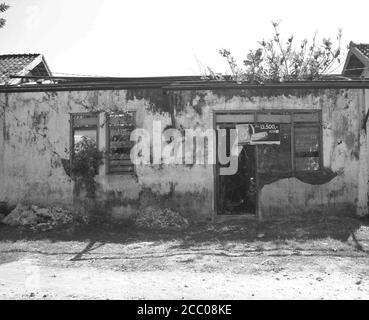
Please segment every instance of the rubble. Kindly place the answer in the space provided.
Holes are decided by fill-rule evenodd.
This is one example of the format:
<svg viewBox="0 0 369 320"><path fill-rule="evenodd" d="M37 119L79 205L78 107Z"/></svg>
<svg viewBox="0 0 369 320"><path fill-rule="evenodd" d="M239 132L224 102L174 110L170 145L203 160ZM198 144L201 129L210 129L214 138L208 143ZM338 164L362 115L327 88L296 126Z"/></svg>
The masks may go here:
<svg viewBox="0 0 369 320"><path fill-rule="evenodd" d="M50 230L62 225L70 224L73 220L73 216L71 212L64 210L60 208L53 207L47 208L42 208L34 205L30 206L18 204L15 209L11 211L9 215L8 215L0 221L7 225L17 227L21 226L30 228L34 230L41 231L45 231Z"/></svg>
<svg viewBox="0 0 369 320"><path fill-rule="evenodd" d="M156 230L181 230L186 229L189 225L189 221L178 213L168 208L163 209L150 206L143 210L137 212L133 220L135 225L140 228Z"/></svg>
<svg viewBox="0 0 369 320"><path fill-rule="evenodd" d="M7 202L1 201L0 202L0 221L6 217L14 208L14 205L13 207L8 204Z"/></svg>
<svg viewBox="0 0 369 320"><path fill-rule="evenodd" d="M4 214L4 216L7 209L7 203L2 201L0 201L0 214Z"/></svg>

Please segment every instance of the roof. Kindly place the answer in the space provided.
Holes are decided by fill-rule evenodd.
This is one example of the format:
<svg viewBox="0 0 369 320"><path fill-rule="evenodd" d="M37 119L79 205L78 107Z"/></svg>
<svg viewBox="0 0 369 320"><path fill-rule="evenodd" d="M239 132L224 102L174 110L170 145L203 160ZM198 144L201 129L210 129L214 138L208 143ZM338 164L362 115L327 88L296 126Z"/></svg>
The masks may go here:
<svg viewBox="0 0 369 320"><path fill-rule="evenodd" d="M369 59L369 44L357 44L355 45L358 50Z"/></svg>
<svg viewBox="0 0 369 320"><path fill-rule="evenodd" d="M61 77L52 77L45 82L31 82L21 83L17 85L4 86L0 86L0 93L25 92L46 92L69 91L84 91L107 90L143 90L154 89L161 90L164 94L169 91L186 90L255 90L274 89L278 90L291 89L304 89L353 88L351 89L364 88L369 89L369 79L361 79L353 80L346 77L336 78L330 80L296 81L277 83L253 84L245 82L210 80L201 80L195 76L193 77L175 77L111 78L92 79L88 78L76 80L73 78ZM58 81L52 80L57 79Z"/></svg>
<svg viewBox="0 0 369 320"><path fill-rule="evenodd" d="M8 54L6 55L0 55L0 85L7 84L15 84L19 83L22 79L11 79L10 77L11 75L24 76L28 75L41 76L52 76L51 72L42 54Z"/></svg>
<svg viewBox="0 0 369 320"><path fill-rule="evenodd" d="M344 67L342 73L343 75L347 76L356 77L360 77L364 76L369 73L364 71L369 70L369 44L355 44L354 42L350 42L349 49Z"/></svg>

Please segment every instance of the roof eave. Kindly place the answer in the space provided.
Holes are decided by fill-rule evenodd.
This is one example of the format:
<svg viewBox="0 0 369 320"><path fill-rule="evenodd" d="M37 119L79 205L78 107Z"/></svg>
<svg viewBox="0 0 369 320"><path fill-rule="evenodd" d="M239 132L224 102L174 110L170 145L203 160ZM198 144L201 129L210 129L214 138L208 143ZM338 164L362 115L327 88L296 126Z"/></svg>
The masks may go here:
<svg viewBox="0 0 369 320"><path fill-rule="evenodd" d="M125 82L75 83L45 84L39 84L7 86L0 87L0 92L39 92L62 91L82 91L105 90L128 90L156 89L165 91L184 90L226 90L237 89L241 90L254 89L258 90L267 89L302 89L357 88L365 88L369 89L369 79L365 80L312 81L289 82L279 83L252 84L248 83L239 83L232 81L199 81L169 82L162 81L154 82Z"/></svg>

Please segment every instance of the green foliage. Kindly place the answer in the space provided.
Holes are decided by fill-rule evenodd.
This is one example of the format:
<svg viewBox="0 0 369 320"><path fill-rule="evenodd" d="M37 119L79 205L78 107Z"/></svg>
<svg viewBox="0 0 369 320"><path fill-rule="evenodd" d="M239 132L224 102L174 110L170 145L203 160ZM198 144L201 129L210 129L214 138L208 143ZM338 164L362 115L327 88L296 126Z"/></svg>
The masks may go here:
<svg viewBox="0 0 369 320"><path fill-rule="evenodd" d="M7 11L10 7L10 6L5 3L0 3L0 13L3 13ZM0 18L0 28L4 27L6 22L7 21L3 18Z"/></svg>
<svg viewBox="0 0 369 320"><path fill-rule="evenodd" d="M74 151L73 159L71 169L72 177L81 182L84 183L89 197L93 197L95 192L96 186L94 178L98 173L98 169L102 163L103 156L103 152L99 151L95 141L87 138L83 136L82 140L75 144Z"/></svg>
<svg viewBox="0 0 369 320"><path fill-rule="evenodd" d="M335 46L330 39L323 38L322 43L317 43L316 34L310 43L306 38L303 42L297 45L294 44L294 35L289 36L287 41L283 41L280 35L279 28L279 22L272 22L274 30L274 37L268 40L263 40L259 42L260 47L255 50L250 50L245 59L242 67L239 66L230 51L222 48L218 53L227 60L231 73L230 79L236 81L245 81L253 83L278 82L288 81L311 80L317 80L322 78L322 76L331 72L341 63L341 42L342 32L340 29L336 38L337 42ZM216 74L209 68L210 74L207 78L214 79L224 80L228 78L220 74Z"/></svg>

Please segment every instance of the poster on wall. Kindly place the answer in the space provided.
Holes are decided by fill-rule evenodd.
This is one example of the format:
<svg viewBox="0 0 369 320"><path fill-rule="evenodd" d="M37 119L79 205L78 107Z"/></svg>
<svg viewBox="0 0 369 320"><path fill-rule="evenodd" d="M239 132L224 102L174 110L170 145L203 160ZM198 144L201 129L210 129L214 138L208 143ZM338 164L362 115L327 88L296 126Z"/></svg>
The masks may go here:
<svg viewBox="0 0 369 320"><path fill-rule="evenodd" d="M280 144L280 125L275 123L261 123L253 124L242 124L236 125L236 129L238 133L238 140L240 145L244 145L248 144L252 145L265 144Z"/></svg>

